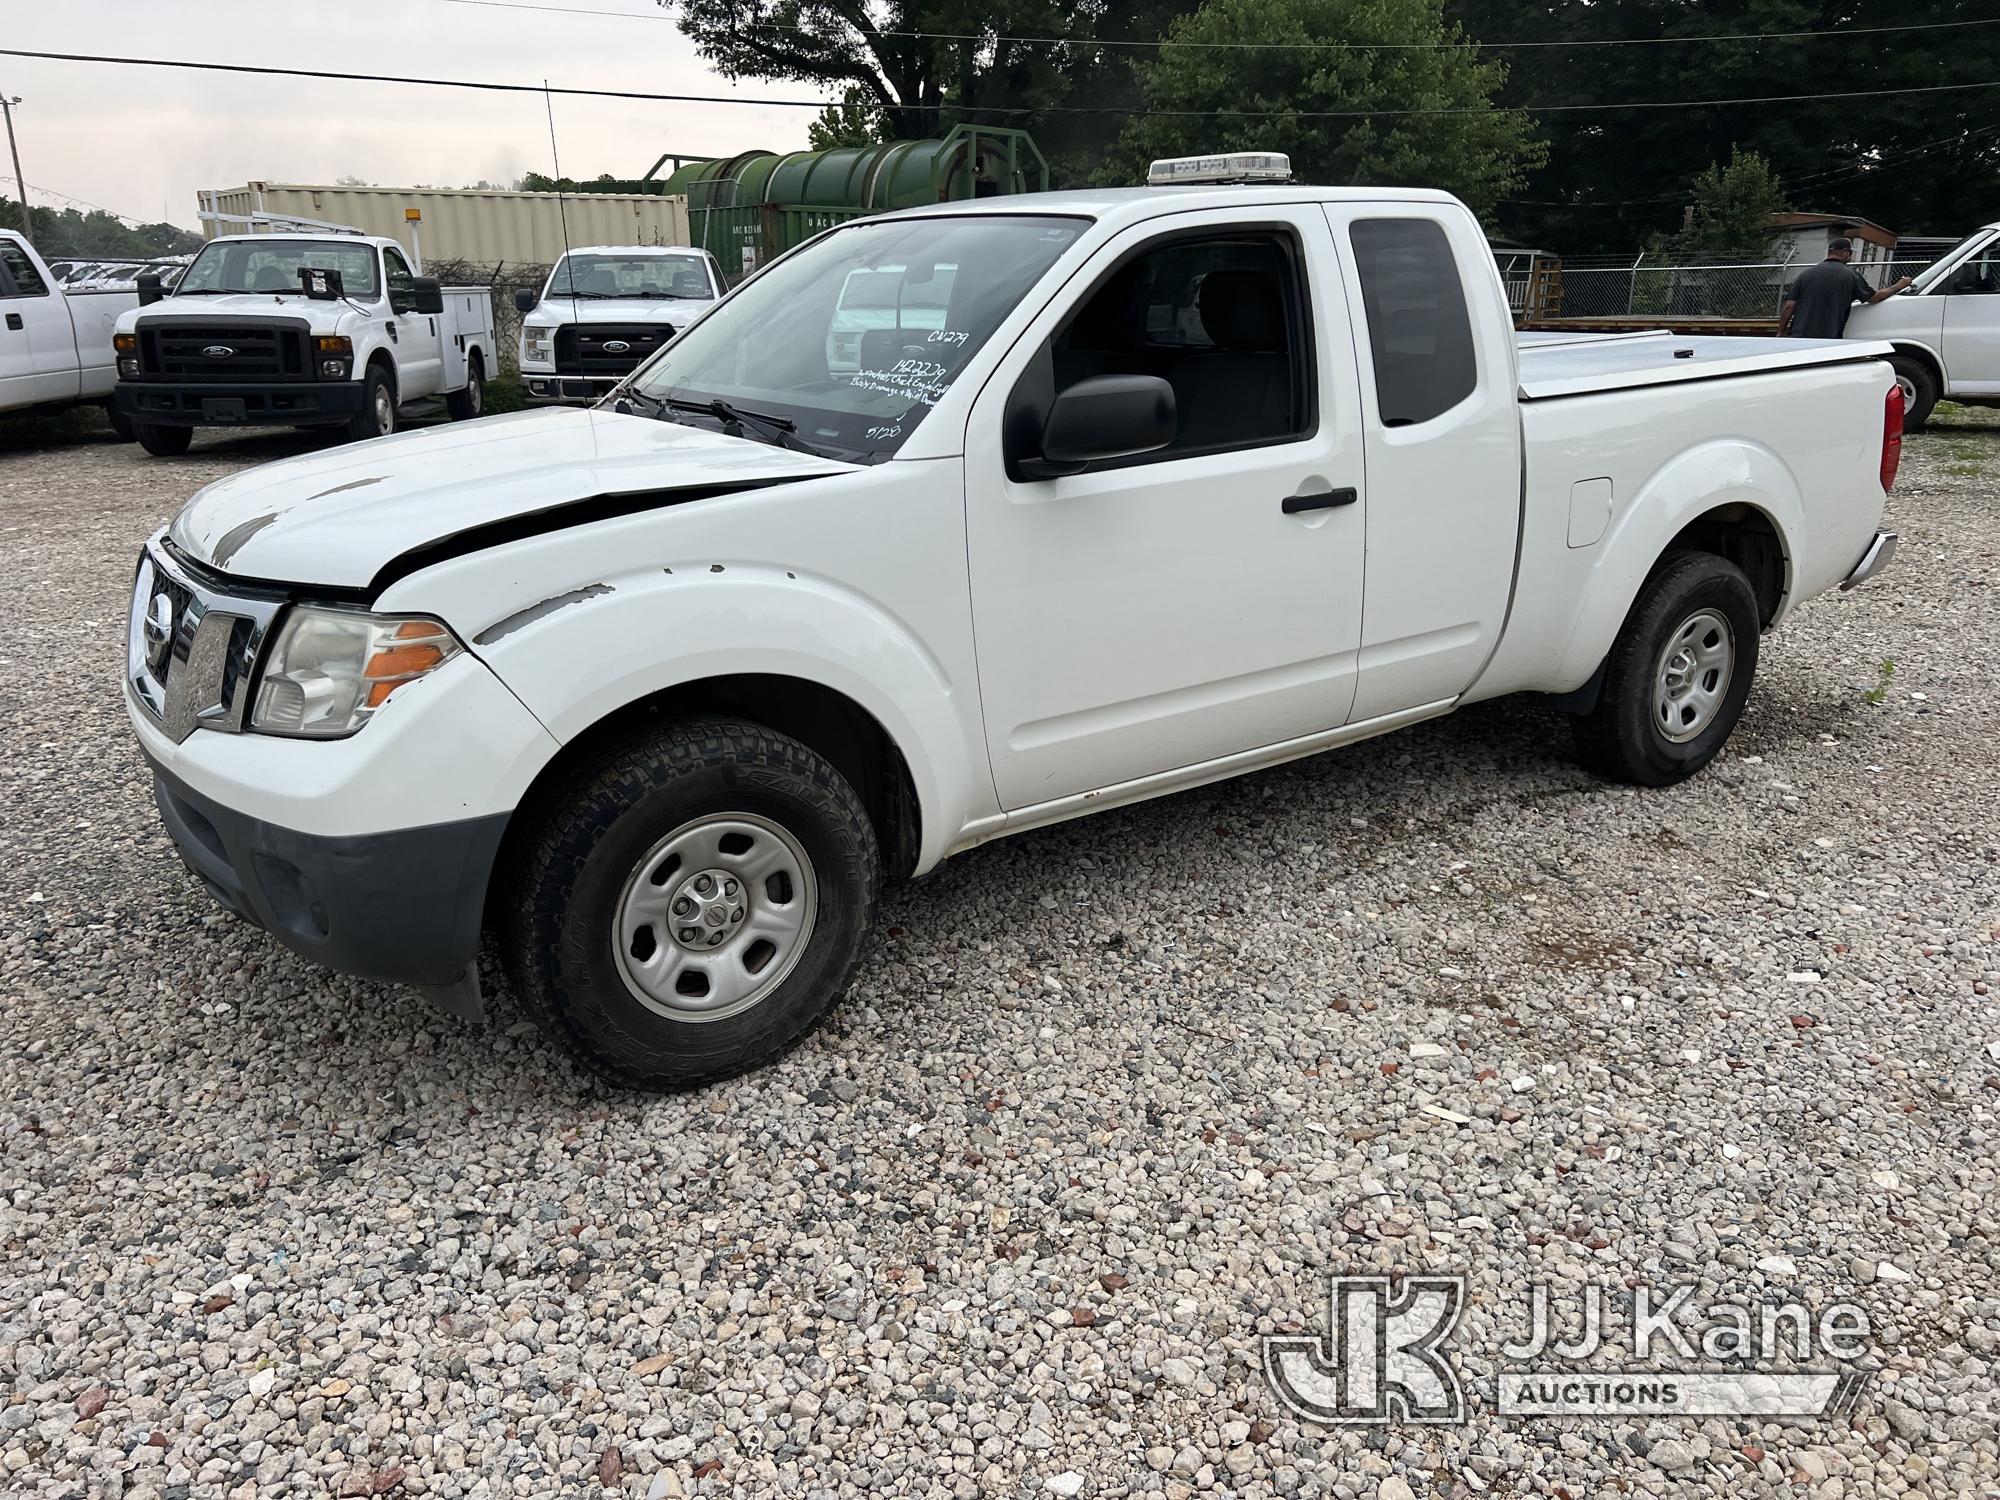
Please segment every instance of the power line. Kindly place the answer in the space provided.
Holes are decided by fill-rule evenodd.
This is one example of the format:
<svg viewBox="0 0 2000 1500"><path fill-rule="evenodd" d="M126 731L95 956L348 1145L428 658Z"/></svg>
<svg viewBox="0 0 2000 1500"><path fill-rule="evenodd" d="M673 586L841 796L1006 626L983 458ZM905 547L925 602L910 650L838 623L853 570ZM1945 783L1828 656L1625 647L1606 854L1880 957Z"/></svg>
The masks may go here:
<svg viewBox="0 0 2000 1500"><path fill-rule="evenodd" d="M26 183L27 188L48 198L60 200L66 204L79 206L101 212L135 226L144 222L134 216L126 215L83 199L31 183Z"/></svg>
<svg viewBox="0 0 2000 1500"><path fill-rule="evenodd" d="M1018 45L1139 48L1184 47L1203 50L1355 51L1448 50L1466 45L1485 50L1555 49L1649 45L1683 45L1878 35L2000 25L2000 17L1983 19L1841 29L1622 38L1488 42L1469 38L1455 42L1368 43L1208 42L1168 38L1151 40L1086 37L1040 37L886 29L876 29L872 35L949 42L1009 43ZM444 0L459 5L631 20L671 21L671 14L600 10L518 0ZM818 37L820 30L790 23L750 22L739 28L748 31L777 31Z"/></svg>
<svg viewBox="0 0 2000 1500"><path fill-rule="evenodd" d="M807 100L596 89L398 75L379 75L323 70L0 48L0 56L47 60L368 83L385 83L652 102L751 104L767 107L823 109L840 105L843 101ZM1110 114L1158 117L1303 119L1429 117L1486 114L1493 105L1442 108L1318 110L1257 110L1129 109L1118 106L957 106L946 104L936 108L956 114ZM1678 100L1537 106L1517 112L1538 114L1677 109L1923 95L2000 89L1999 81L1901 88Z"/></svg>

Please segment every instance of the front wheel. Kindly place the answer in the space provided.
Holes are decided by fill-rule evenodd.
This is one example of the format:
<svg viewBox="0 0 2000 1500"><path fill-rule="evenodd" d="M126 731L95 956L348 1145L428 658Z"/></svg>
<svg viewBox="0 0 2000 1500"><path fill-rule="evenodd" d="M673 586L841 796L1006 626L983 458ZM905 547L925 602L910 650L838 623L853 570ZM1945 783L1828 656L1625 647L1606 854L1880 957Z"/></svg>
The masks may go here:
<svg viewBox="0 0 2000 1500"><path fill-rule="evenodd" d="M1757 598L1745 574L1733 562L1709 553L1686 553L1667 559L1647 581L1611 651L1598 705L1576 723L1581 760L1591 769L1610 778L1648 786L1668 786L1695 774L1719 753L1739 719L1752 684L1759 651L1761 618Z"/></svg>
<svg viewBox="0 0 2000 1500"><path fill-rule="evenodd" d="M845 989L874 913L880 858L872 826L853 788L828 762L804 744L753 723L704 719L667 725L627 740L585 766L551 800L514 860L514 898L504 945L514 985L539 1019L593 1070L622 1085L652 1089L685 1087L726 1077L774 1059L805 1036Z"/></svg>
<svg viewBox="0 0 2000 1500"><path fill-rule="evenodd" d="M132 433L146 453L153 456L178 456L186 453L191 445L193 428L185 426L162 426L134 423Z"/></svg>
<svg viewBox="0 0 2000 1500"><path fill-rule="evenodd" d="M397 401L394 381L381 365L371 365L366 372L363 407L348 421L349 436L355 439L367 439L389 435L396 429Z"/></svg>
<svg viewBox="0 0 2000 1500"><path fill-rule="evenodd" d="M1921 360L1905 355L1896 355L1889 360L1904 396L1904 431L1909 432L1919 431L1926 425L1940 396L1937 378L1929 367Z"/></svg>

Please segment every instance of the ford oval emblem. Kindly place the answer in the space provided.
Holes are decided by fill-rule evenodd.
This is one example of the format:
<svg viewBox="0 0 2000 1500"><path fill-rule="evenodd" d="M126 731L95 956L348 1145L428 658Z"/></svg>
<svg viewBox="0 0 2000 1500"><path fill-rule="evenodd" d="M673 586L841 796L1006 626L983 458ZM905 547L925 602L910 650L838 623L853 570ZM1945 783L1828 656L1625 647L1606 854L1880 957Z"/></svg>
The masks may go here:
<svg viewBox="0 0 2000 1500"><path fill-rule="evenodd" d="M615 339L606 341L602 346L604 352L614 354L622 354L630 351L631 345L628 341Z"/></svg>
<svg viewBox="0 0 2000 1500"><path fill-rule="evenodd" d="M218 360L227 359L233 357L237 351L233 347L225 345L216 344L203 347L201 351L202 356L207 359Z"/></svg>

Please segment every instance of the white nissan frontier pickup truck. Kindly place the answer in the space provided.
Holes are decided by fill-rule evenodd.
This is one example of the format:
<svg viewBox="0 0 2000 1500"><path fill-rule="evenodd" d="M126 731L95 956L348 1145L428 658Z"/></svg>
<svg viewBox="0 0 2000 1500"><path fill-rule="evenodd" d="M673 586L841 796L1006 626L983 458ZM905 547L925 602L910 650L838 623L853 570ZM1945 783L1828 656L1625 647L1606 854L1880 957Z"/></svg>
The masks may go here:
<svg viewBox="0 0 2000 1500"><path fill-rule="evenodd" d="M132 596L125 695L167 827L192 870L222 903L298 952L344 972L414 985L458 1015L479 1015L481 937L490 933L524 1002L595 1070L634 1087L684 1086L763 1063L803 1037L848 984L881 888L997 836L1274 765L1512 693L1549 694L1575 715L1583 759L1607 776L1657 788L1697 773L1723 748L1750 693L1762 636L1813 595L1868 579L1895 548L1878 525L1899 455L1903 395L1880 345L1662 336L1517 343L1493 260L1472 213L1437 191L1234 185L1058 193L942 204L842 225L773 262L697 319L596 408L527 411L290 458L210 484L142 549ZM858 272L906 282L916 321L866 328L851 356L831 343L844 289Z"/></svg>

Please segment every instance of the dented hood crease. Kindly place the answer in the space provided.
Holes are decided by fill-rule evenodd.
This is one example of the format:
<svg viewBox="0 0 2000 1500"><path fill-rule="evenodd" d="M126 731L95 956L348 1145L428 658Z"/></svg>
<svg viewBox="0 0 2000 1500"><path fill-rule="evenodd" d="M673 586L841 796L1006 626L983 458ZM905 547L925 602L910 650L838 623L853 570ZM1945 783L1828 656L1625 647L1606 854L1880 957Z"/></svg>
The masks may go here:
<svg viewBox="0 0 2000 1500"><path fill-rule="evenodd" d="M663 506L679 492L745 489L853 471L857 466L675 423L593 409L543 409L407 433L287 459L231 476L200 491L170 526L171 541L192 560L234 577L289 584L365 590L397 559L509 522L561 528L566 507L599 497L659 494Z"/></svg>

